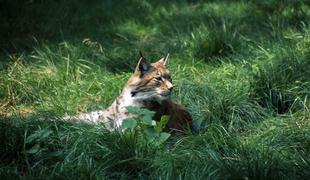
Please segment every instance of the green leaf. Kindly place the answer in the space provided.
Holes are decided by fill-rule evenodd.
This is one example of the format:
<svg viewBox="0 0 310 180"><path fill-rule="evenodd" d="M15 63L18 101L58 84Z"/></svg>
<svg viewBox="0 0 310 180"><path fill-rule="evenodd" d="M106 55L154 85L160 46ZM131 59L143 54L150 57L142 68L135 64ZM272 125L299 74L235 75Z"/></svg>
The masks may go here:
<svg viewBox="0 0 310 180"><path fill-rule="evenodd" d="M154 130L155 129L148 127L150 128L146 128L144 129L147 136L147 138L149 141L153 141L155 138L159 136L159 133Z"/></svg>
<svg viewBox="0 0 310 180"><path fill-rule="evenodd" d="M46 138L51 134L52 134L52 130L45 128L47 129L43 129L36 131L32 134L26 138L26 143L30 143L38 140Z"/></svg>
<svg viewBox="0 0 310 180"><path fill-rule="evenodd" d="M40 139L43 139L49 137L49 135L53 133L53 131L49 129L44 129L44 131L42 131L42 135Z"/></svg>
<svg viewBox="0 0 310 180"><path fill-rule="evenodd" d="M158 123L157 121L156 124L154 128L157 132L162 132L168 122L170 118L171 117L167 115L163 115Z"/></svg>
<svg viewBox="0 0 310 180"><path fill-rule="evenodd" d="M23 153L28 154L33 154L37 153L40 149L40 145L38 144L36 144L28 150L27 150Z"/></svg>
<svg viewBox="0 0 310 180"><path fill-rule="evenodd" d="M170 136L170 134L168 133L162 132L164 133L159 133L159 135L154 139L152 143L154 143L154 145L158 146L164 143Z"/></svg>
<svg viewBox="0 0 310 180"><path fill-rule="evenodd" d="M128 113L133 114L139 115L140 113L140 108L133 106L127 106L126 108L128 112Z"/></svg>
<svg viewBox="0 0 310 180"><path fill-rule="evenodd" d="M170 134L168 133L163 132L159 134L159 138L162 143L166 141L170 136Z"/></svg>
<svg viewBox="0 0 310 180"><path fill-rule="evenodd" d="M127 106L126 108L128 112L128 113L133 114L145 116L151 116L151 117L153 116L155 112L151 111L147 109L139 108L135 106Z"/></svg>
<svg viewBox="0 0 310 180"><path fill-rule="evenodd" d="M132 118L128 118L128 119L123 120L122 124L122 128L126 129L126 128L130 129L134 129L137 125L137 120Z"/></svg>
<svg viewBox="0 0 310 180"><path fill-rule="evenodd" d="M151 127L152 123L152 117L148 116L145 116L141 118L141 122L142 122L147 125L150 125Z"/></svg>
<svg viewBox="0 0 310 180"><path fill-rule="evenodd" d="M151 111L147 109L140 109L141 115L149 116L151 117L156 113L153 111Z"/></svg>

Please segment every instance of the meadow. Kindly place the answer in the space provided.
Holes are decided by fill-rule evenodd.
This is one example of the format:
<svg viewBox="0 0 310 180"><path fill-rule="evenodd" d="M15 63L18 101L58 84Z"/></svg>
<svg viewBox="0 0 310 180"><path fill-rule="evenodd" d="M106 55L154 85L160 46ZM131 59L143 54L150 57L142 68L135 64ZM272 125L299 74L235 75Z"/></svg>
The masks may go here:
<svg viewBox="0 0 310 180"><path fill-rule="evenodd" d="M6 0L0 2L0 173L1 179L265 179L307 179L310 175L310 30L310 3L306 0L211 0L207 1L193 0L154 1L146 0L95 0L91 1L57 0L30 0L24 1ZM170 137L164 144L155 145L141 139L138 133L130 133L108 132L104 127L69 123L60 118L66 113L73 114L107 108L118 95L138 62L140 49L148 59L155 61L162 57L170 48L171 54L169 64L175 86L172 99L186 106L194 119L193 131L185 134Z"/></svg>

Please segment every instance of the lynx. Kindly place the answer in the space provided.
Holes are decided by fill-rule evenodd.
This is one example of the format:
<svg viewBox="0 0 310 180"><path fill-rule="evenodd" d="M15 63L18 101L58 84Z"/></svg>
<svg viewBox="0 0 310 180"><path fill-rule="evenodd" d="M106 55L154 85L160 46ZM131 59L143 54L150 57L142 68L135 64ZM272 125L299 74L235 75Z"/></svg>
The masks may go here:
<svg viewBox="0 0 310 180"><path fill-rule="evenodd" d="M79 114L75 116L68 116L64 118L71 121L79 121L91 123L104 123L105 127L110 130L113 130L120 127L124 119L134 117L134 115L128 113L126 107L129 106L135 106L140 108L144 108L155 111L154 120L158 121L162 115L169 115L170 117L167 125L166 130L173 130L171 129L183 130L187 124L189 126L192 120L190 113L181 105L173 102L170 98L173 88L172 79L169 71L167 68L167 62L169 57L169 53L164 57L153 63L151 63L144 57L140 51L140 58L134 72L125 85L120 95L115 100L110 107L104 110L92 111L94 112Z"/></svg>

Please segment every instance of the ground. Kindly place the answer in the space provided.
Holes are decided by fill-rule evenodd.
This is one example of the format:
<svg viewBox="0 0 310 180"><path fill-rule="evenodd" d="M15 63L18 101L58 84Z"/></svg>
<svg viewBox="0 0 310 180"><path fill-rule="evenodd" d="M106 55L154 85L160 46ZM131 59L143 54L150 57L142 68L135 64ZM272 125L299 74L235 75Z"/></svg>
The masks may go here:
<svg viewBox="0 0 310 180"><path fill-rule="evenodd" d="M0 138L2 142L0 149L0 174L3 179L12 177L24 179L42 178L73 179L263 179L305 179L310 176L310 114L309 110L310 74L310 5L308 1L272 0L255 1L251 0L229 0L215 1L184 0L176 1L100 0L88 1L58 0L32 0L26 1L6 0L0 2ZM124 134L116 132L110 133L101 126L90 126L65 122L61 118L65 113L72 114L107 108L117 96L136 65L140 49L148 59L157 60L171 50L169 68L173 75L174 90L173 99L185 105L193 116L194 122L193 132L171 137L163 144L155 145L143 140L135 133Z"/></svg>

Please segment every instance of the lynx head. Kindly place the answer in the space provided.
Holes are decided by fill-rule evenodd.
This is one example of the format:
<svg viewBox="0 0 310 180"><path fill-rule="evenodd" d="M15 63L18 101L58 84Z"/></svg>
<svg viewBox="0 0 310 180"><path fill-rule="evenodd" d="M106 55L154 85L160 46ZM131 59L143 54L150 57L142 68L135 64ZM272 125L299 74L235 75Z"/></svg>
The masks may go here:
<svg viewBox="0 0 310 180"><path fill-rule="evenodd" d="M143 101L153 100L160 101L170 98L171 93L173 88L172 81L169 71L167 68L167 62L169 57L169 53L164 57L160 59L154 63L150 63L140 52L140 58L138 63L133 74L127 83L126 86L130 91L133 98Z"/></svg>

